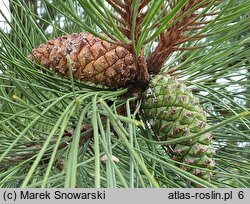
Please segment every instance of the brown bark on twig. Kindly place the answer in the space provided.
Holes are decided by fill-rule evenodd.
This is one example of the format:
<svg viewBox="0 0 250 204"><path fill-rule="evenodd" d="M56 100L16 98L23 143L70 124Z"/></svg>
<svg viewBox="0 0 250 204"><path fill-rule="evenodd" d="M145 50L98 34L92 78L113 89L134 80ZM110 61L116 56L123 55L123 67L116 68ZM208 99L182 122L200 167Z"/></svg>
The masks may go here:
<svg viewBox="0 0 250 204"><path fill-rule="evenodd" d="M200 48L202 46L188 47L177 47L186 42L191 41L198 40L202 38L207 37L207 35L192 35L184 34L184 32L198 30L204 28L206 24L210 23L212 21L210 20L203 19L203 17L216 15L220 12L205 13L201 15L197 14L198 9L203 8L211 3L211 1L197 0L189 0L180 10L177 14L169 23L170 24L179 19L177 22L172 25L158 37L158 45L147 60L148 70L150 74L156 74L159 72L165 61L172 52L180 50L188 50ZM170 2L170 9L174 9L175 5L175 1ZM152 28L156 28L160 23L156 23ZM217 4L221 1L216 1ZM201 21L198 20L201 19Z"/></svg>

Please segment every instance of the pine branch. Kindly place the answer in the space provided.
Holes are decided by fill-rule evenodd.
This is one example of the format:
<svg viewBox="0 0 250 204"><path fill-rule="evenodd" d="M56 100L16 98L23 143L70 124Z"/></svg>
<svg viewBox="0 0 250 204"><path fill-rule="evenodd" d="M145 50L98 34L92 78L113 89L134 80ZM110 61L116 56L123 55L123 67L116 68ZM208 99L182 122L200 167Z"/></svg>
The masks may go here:
<svg viewBox="0 0 250 204"><path fill-rule="evenodd" d="M177 42L172 45L176 45L174 46L182 44L188 41L195 41L199 39L204 38L210 35L206 34L204 34L202 35L201 33L200 35L192 36L180 36L180 37L177 41Z"/></svg>
<svg viewBox="0 0 250 204"><path fill-rule="evenodd" d="M173 51L188 50L193 50L205 47L203 46L199 46L185 47L175 47L175 46L171 49L173 49Z"/></svg>
<svg viewBox="0 0 250 204"><path fill-rule="evenodd" d="M119 7L121 3L119 1L113 0L107 0L107 1L114 9L118 14L120 14L123 19L127 18L126 17L126 12L123 11L125 10L122 10L125 8L126 9L125 5L122 4L122 7L123 9L122 9Z"/></svg>
<svg viewBox="0 0 250 204"><path fill-rule="evenodd" d="M189 0L181 9L173 19L169 23L167 26L169 26L158 38L158 44L157 46L150 56L147 61L149 73L154 74L159 72L162 66L167 58L172 52L180 50L186 50L189 48L179 48L175 45L180 45L187 42L191 41L198 40L207 36L208 35L195 35L195 31L202 29L207 24L211 22L211 20L205 20L202 18L209 16L213 16L219 14L219 12L213 12L201 14L197 14L198 10L204 8L208 9L206 8L213 1L195 0ZM174 0L170 5L171 11L176 6ZM192 31L192 34L187 35L184 37L183 33L187 31ZM158 27L160 24L159 22L152 26L152 28ZM215 1L216 3L221 1ZM191 48L194 49L195 47Z"/></svg>
<svg viewBox="0 0 250 204"><path fill-rule="evenodd" d="M121 7L121 8L126 10L126 5L121 2L118 0L107 0L107 1L110 5L114 5L116 8L117 6Z"/></svg>
<svg viewBox="0 0 250 204"><path fill-rule="evenodd" d="M119 29L128 39L133 40L131 39L132 25L132 17L133 13L132 12L134 8L132 8L132 1L130 0L125 0L123 4L122 2L115 0L106 0L120 16L120 18L118 17L114 14L112 14L112 17L118 22L124 26L124 28L122 28L120 27ZM147 13L146 12L142 12L142 9L146 7L150 2L150 0L144 0L139 4L138 11L136 18L136 29L134 34L135 38L137 41L139 34L140 36L141 24L145 17ZM130 32L130 34L127 33Z"/></svg>

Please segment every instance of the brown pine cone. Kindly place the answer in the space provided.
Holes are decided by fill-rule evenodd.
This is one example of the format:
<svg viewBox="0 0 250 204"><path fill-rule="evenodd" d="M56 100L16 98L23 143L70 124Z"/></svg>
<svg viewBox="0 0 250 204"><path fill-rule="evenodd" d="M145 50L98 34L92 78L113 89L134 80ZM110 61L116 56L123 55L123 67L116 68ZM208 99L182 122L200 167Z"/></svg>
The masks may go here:
<svg viewBox="0 0 250 204"><path fill-rule="evenodd" d="M69 34L64 36L49 40L47 44L41 44L38 48L34 48L32 52L34 56L30 56L31 60L37 59L38 63L51 70L67 77L70 75L69 68L69 61L66 57L68 54L72 62L72 72L74 77L82 81L95 83L115 88L125 86L134 82L136 79L138 72L134 57L128 50L121 46L115 45L96 37L89 33L80 33L78 34Z"/></svg>

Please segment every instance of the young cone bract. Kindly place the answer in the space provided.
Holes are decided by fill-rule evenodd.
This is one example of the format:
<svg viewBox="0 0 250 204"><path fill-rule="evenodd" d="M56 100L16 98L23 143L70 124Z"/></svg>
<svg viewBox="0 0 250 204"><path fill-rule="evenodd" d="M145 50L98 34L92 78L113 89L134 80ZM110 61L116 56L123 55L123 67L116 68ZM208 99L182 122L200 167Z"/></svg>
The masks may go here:
<svg viewBox="0 0 250 204"><path fill-rule="evenodd" d="M205 113L199 104L199 101L184 84L176 80L169 75L165 74L166 75L158 75L154 77L143 97L143 105L142 105L146 118L151 125L153 130L158 136L160 140L168 140L177 138L186 137L199 132L207 128L206 117ZM169 154L173 160L178 161L184 164L192 165L193 167L189 167L184 165L179 165L179 167L190 172L199 177L209 180L211 176L209 169L212 169L214 165L214 161L212 157L215 152L212 144L213 142L211 133L207 133L196 138L177 143L169 146ZM203 170L194 167L200 167L208 169L208 171Z"/></svg>

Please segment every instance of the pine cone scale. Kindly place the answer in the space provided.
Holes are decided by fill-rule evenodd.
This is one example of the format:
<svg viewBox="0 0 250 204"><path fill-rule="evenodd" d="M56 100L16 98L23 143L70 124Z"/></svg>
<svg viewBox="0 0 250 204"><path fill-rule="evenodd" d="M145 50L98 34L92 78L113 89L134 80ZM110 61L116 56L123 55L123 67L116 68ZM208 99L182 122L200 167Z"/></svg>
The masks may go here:
<svg viewBox="0 0 250 204"><path fill-rule="evenodd" d="M65 76L69 76L69 63L66 57L68 54L72 64L72 71L74 78L87 82L91 82L97 84L101 84L110 87L121 87L130 84L136 80L137 68L134 57L128 50L121 46L115 45L100 39L88 33L81 33L79 34L75 34L67 35L57 38L48 41L48 44L43 44L32 51L34 56L40 64L52 71L59 73ZM33 56L29 57L34 60Z"/></svg>

